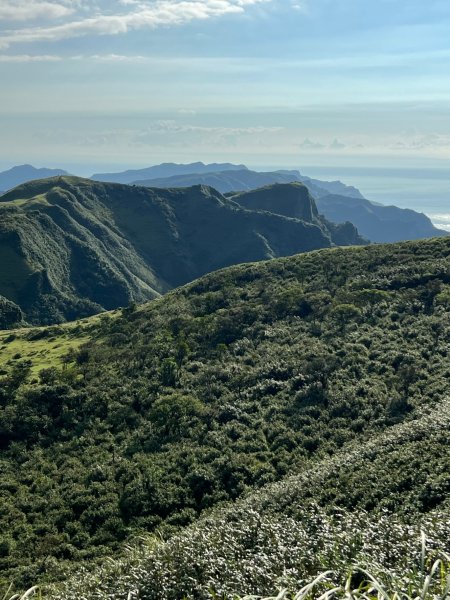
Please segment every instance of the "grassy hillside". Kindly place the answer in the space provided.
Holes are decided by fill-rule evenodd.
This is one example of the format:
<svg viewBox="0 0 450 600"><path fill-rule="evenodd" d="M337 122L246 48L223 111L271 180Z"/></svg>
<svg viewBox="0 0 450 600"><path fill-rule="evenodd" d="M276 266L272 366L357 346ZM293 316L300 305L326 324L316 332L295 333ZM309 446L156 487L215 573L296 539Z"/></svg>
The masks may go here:
<svg viewBox="0 0 450 600"><path fill-rule="evenodd" d="M91 339L91 331L96 331L97 326L105 319L115 318L120 311L111 311L109 313L74 322L47 327L23 328L0 331L0 375L6 375L11 367L24 361L30 364L31 369L30 374L36 377L42 369L52 368L63 369L68 363L67 358L84 343Z"/></svg>
<svg viewBox="0 0 450 600"><path fill-rule="evenodd" d="M270 593L287 572L293 588L349 547L338 566L378 546L361 529L363 523L378 523L382 515L399 525L392 540L382 537L400 562L409 556L406 538L447 509L450 482L444 467L449 461L446 427L449 407L443 402L449 381L448 346L450 339L450 240L438 240L382 246L324 250L263 263L243 265L212 273L141 308L102 318L87 333L90 339L58 366L30 375L32 364L21 361L8 365L1 381L0 437L2 478L0 524L2 537L0 564L6 579L26 584L64 576L66 570L82 563L91 566L103 556L119 553L124 542L150 532L170 540L141 563L123 568L132 578L114 584L123 592L130 581L148 590L140 598L181 598L182 572L186 571L191 598L207 598L211 585L231 599L233 593ZM217 513L177 538L177 532L217 506L292 475L297 476L259 494L246 504ZM320 518L333 504L342 508L347 516ZM429 532L441 543L440 516ZM79 593L85 597L112 597L105 594ZM105 586L112 586L112 579L104 575Z"/></svg>
<svg viewBox="0 0 450 600"><path fill-rule="evenodd" d="M287 255L332 245L335 238L333 226L321 219L294 219L253 210L246 210L212 189L201 186L179 190L162 190L101 183L70 177L60 177L24 184L0 198L0 293L23 311L25 320L34 324L50 324L81 317L154 298L174 287L192 280L210 271L233 264ZM340 244L362 243L355 229L351 228L336 242Z"/></svg>
<svg viewBox="0 0 450 600"><path fill-rule="evenodd" d="M294 594L321 576L321 580L300 598L318 599L333 590L332 598L383 598L387 600L419 598L426 600L448 599L450 568L450 513L448 484L442 484L450 457L446 438L450 420L450 405L448 399L432 409L419 412L407 423L396 425L363 446L358 442L350 444L332 458L321 460L300 475L288 477L208 515L166 541L148 536L134 543L112 561L107 561L90 574L84 570L64 582L47 590L48 597L57 600L68 600L75 597L121 599L166 600L180 598L240 600L245 594L247 600L264 597L268 600L292 599ZM437 491L448 500L432 510L417 509L416 499L433 498ZM365 500L378 491L383 497L374 498L369 509L363 510L356 500L360 492ZM388 506L394 493L405 512L400 514ZM288 593L278 595L280 588Z"/></svg>

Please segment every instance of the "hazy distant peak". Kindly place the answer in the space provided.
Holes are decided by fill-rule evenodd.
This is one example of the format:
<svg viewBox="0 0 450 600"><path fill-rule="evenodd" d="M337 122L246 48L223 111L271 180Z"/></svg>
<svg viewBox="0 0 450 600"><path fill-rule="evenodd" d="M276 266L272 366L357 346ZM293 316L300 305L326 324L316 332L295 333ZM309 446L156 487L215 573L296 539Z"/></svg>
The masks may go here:
<svg viewBox="0 0 450 600"><path fill-rule="evenodd" d="M29 164L24 164L22 165L18 165L0 173L0 190L8 190L29 181L51 177L59 175L68 175L67 171L61 169L37 168Z"/></svg>
<svg viewBox="0 0 450 600"><path fill-rule="evenodd" d="M163 163L145 168L141 169L126 170L126 171L114 173L99 173L92 175L91 179L116 183L121 183L128 184L143 180L153 179L192 174L210 173L220 171L226 171L247 170L246 166L241 164L237 165L230 163L216 163L206 164L202 162L196 162L187 164L169 163Z"/></svg>
<svg viewBox="0 0 450 600"><path fill-rule="evenodd" d="M388 206L372 202L366 199L335 194L331 194L317 199L317 206L320 212L328 219L336 223L341 223L345 221L350 221L357 227L360 234L374 242L381 243L418 239L430 237L445 237L449 233L436 228L428 217L411 209L405 209L394 206Z"/></svg>
<svg viewBox="0 0 450 600"><path fill-rule="evenodd" d="M295 170L282 170L271 172L260 172L254 171L242 166L243 168L198 173L192 172L168 177L150 178L142 180L137 180L133 182L137 185L142 185L150 187L160 187L164 188L179 187L189 187L193 185L204 184L213 187L222 193L226 193L242 191L247 191L275 183L290 183L299 180L300 176L299 172ZM210 165L208 166L217 168L221 165ZM322 195L329 193L324 190Z"/></svg>
<svg viewBox="0 0 450 600"><path fill-rule="evenodd" d="M315 194L317 196L321 196L331 194L339 195L361 199L365 198L356 187L345 184L338 180L330 181L325 181L312 178L305 176L300 176L300 180L310 187L314 187L320 192Z"/></svg>

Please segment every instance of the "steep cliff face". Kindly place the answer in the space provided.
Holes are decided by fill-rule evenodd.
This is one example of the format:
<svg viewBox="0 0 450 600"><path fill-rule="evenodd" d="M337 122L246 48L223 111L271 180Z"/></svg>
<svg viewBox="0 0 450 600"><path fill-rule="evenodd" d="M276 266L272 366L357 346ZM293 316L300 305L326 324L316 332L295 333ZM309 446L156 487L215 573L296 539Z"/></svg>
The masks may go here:
<svg viewBox="0 0 450 600"><path fill-rule="evenodd" d="M143 302L211 271L234 264L290 255L332 245L336 239L336 228L319 216L313 199L302 184L266 188L235 198L226 198L212 188L200 185L182 189L156 189L98 182L72 177L58 177L26 183L0 198L0 293L23 309L27 320L34 323L50 323L73 319L134 302ZM358 243L352 230L349 235L341 235L342 243Z"/></svg>
<svg viewBox="0 0 450 600"><path fill-rule="evenodd" d="M238 194L231 197L242 206L254 210L262 210L286 216L292 218L301 219L311 223L319 223L317 207L313 198L305 185L296 182L284 184L280 183L266 186L262 188Z"/></svg>
<svg viewBox="0 0 450 600"><path fill-rule="evenodd" d="M338 223L350 220L357 228L361 235L374 242L380 243L420 239L431 237L445 237L448 233L435 227L426 215L409 209L404 209L394 206L387 206L371 202L365 199L330 194L317 199L318 209L326 218Z"/></svg>
<svg viewBox="0 0 450 600"><path fill-rule="evenodd" d="M318 227L329 236L332 242L337 245L358 245L365 242L354 225L348 221L343 223L336 224L329 221L319 214L315 200L306 186L298 182L284 184L280 183L269 185L259 189L233 195L229 197L244 207L255 210L261 210L291 218L302 220Z"/></svg>

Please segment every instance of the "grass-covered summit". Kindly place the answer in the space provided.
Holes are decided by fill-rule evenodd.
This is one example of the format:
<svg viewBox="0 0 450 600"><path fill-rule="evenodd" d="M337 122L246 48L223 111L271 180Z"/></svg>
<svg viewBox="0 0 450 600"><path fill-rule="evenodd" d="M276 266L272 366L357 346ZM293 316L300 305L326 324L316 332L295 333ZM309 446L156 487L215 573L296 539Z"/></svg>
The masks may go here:
<svg viewBox="0 0 450 600"><path fill-rule="evenodd" d="M169 540L168 545L137 566L132 584L148 589L140 598L182 598L180 572L188 573L191 598L208 598L208 584L231 595L239 590L265 594L276 586L275 569L292 574L292 585L311 575L344 547L334 535L347 530L349 558L369 547L370 536L355 528L363 523L376 523L387 510L386 522L399 523L389 551L402 562L402 543L426 521L448 509L449 491L448 405L444 401L449 382L448 347L450 340L450 240L444 239L379 246L326 249L287 258L232 267L208 275L141 307L98 317L93 326L79 325L84 344L76 344L76 329L60 332L68 349L65 358L57 354L57 331L51 330L54 364L35 371L32 344L41 343L46 329L3 340L3 345L16 344L4 366L0 389L1 497L0 530L2 534L0 565L6 577L25 584L63 576L67 569L111 555L119 556L124 543L151 532ZM206 525L171 538L204 513L295 474L300 480L254 498L255 514L249 504L224 519L214 511ZM335 504L351 516L328 526L314 514L313 504L326 511ZM313 557L289 563L295 544ZM81 591L77 597L114 598L106 592L96 595ZM272 546L274 560L263 562ZM104 584L116 585L115 575Z"/></svg>
<svg viewBox="0 0 450 600"><path fill-rule="evenodd" d="M0 200L0 294L21 309L26 321L36 324L61 322L150 299L215 269L234 264L288 255L333 245L363 243L353 226L333 226L315 213L294 218L257 210L248 210L207 186L164 190L98 182L72 177L58 177L27 183L2 196ZM15 324L14 318L20 311L4 313L0 304L0 322L9 320L9 327ZM296 202L309 205L314 202L305 188Z"/></svg>

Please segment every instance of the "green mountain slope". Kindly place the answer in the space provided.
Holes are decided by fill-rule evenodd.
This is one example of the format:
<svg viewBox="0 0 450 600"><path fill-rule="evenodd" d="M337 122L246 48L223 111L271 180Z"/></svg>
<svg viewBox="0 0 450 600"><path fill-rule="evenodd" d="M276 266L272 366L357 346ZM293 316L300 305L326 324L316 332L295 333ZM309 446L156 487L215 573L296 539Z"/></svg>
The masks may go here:
<svg viewBox="0 0 450 600"><path fill-rule="evenodd" d="M446 436L450 422L450 405L448 399L432 409L418 413L415 419L391 428L362 447L360 443L353 443L330 459L321 460L301 474L270 485L244 499L215 511L165 542L149 537L114 560L106 562L91 575L82 571L48 592L51 599L66 600L75 597L127 599L131 596L147 600L168 600L172 598L220 598L238 600L248 593L276 600L279 589L287 589L293 594L325 571L331 570L326 580L312 590L309 597L315 599L334 588L333 598L348 598L349 591L344 587L350 573L354 598L365 598L364 580L374 584L356 565L367 570L381 582L387 592L383 597L392 599L395 590L404 591L405 597L444 598L448 565L444 552L450 550L450 513L448 476L446 470L450 457ZM445 559L434 577L430 577L428 592L423 592L428 574L436 558ZM407 519L392 508L394 502L409 514ZM362 509L361 504L369 504L369 510ZM428 509L437 502L440 507ZM424 533L426 545L422 551Z"/></svg>
<svg viewBox="0 0 450 600"><path fill-rule="evenodd" d="M446 232L434 227L429 218L423 214L409 209L404 209L394 206L386 206L371 202L363 197L357 189L343 184L339 181L329 182L314 179L301 175L299 171L282 170L273 172L257 172L247 169L231 171L204 173L193 173L134 182L140 185L168 188L202 184L210 185L225 195L239 201L235 194L243 191L248 192L257 188L274 184L297 182L303 183L314 197L320 213L333 223L349 222L354 224L362 236L373 242L391 242L449 235ZM273 212L280 213L276 208L277 199L275 195L268 205Z"/></svg>
<svg viewBox="0 0 450 600"><path fill-rule="evenodd" d="M254 190L227 196L243 207L252 210L262 210L290 218L301 219L323 225L329 230L332 241L337 245L360 244L361 240L355 227L348 221L344 223L335 224L326 220L319 213L315 201L307 187L301 183L296 182L287 184L279 183Z"/></svg>
<svg viewBox="0 0 450 600"><path fill-rule="evenodd" d="M317 248L328 247L333 243L350 244L362 242L354 228L338 239L335 235L335 227L317 217L296 219L254 210L246 210L212 189L202 186L173 190L151 189L102 183L71 177L59 177L23 185L2 196L0 203L0 293L21 308L27 321L34 323L55 323L154 298L169 289L194 279L207 272L233 264L288 255Z"/></svg>
<svg viewBox="0 0 450 600"><path fill-rule="evenodd" d="M299 485L283 484L279 496L257 496L255 512L266 505L279 519L288 518L312 528L317 521L305 508L312 502L326 507L333 501L347 510L370 511L357 522L376 522L378 510L386 509L416 526L424 515L447 509L449 484L444 465L448 464L446 428L426 429L441 413L443 424L449 409L442 402L449 383L448 346L450 339L450 240L445 239L393 245L327 249L262 263L242 265L212 273L137 310L128 309L113 318L102 316L89 332L89 342L77 349L73 335L63 338L73 347L61 366L32 375L33 352L23 350L31 364L12 356L1 381L0 441L1 445L3 554L0 565L6 575L24 583L59 577L69 567L119 551L124 540L156 530L165 538L196 519L203 512L286 476L299 475ZM274 564L245 569L244 546L249 558L269 551L273 529L260 539L257 513L253 521L237 508L227 528L212 516L211 535L200 525L190 536L200 555L188 569L191 585L204 586L190 597L207 598L207 581L219 582L230 595L241 580L265 593L273 583ZM153 562L139 565L140 582L151 590L141 598L180 598L179 575L188 557L176 537L159 563L167 555L167 596L159 595L161 579L151 577ZM357 552L363 540L357 531L346 539ZM331 529L324 548L341 548ZM320 565L316 562L302 574L310 575ZM212 570L208 571L207 556L214 556ZM269 575L261 581L250 578L265 572Z"/></svg>

